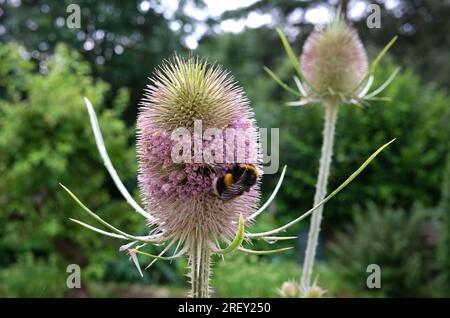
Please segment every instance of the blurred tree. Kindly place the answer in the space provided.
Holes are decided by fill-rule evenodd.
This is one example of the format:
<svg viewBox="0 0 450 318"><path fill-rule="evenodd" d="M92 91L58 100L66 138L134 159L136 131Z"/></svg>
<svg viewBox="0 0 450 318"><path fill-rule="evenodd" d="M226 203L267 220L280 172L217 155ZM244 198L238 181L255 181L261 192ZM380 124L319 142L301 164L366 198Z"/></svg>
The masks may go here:
<svg viewBox="0 0 450 318"><path fill-rule="evenodd" d="M336 238L330 245L331 258L329 264L340 278L341 288L353 295L369 297L420 297L431 296L430 289L435 279L433 268L436 257L436 240L429 240L430 230L434 231L430 222L431 217L436 211L428 211L419 206L415 207L408 213L402 210L388 209L379 210L374 204L370 204L366 207L355 213L353 224L349 225L346 230L339 232ZM381 288L370 289L366 284L367 278L371 274L366 271L369 264L377 264L380 268Z"/></svg>
<svg viewBox="0 0 450 318"><path fill-rule="evenodd" d="M143 222L124 204L112 199L111 191L104 186L107 175L97 152L82 96L89 96L95 106L101 105L108 85L101 81L92 81L88 64L81 61L80 56L65 46L57 46L55 55L48 61L48 72L44 75L33 72L32 64L21 57L25 49L15 44L10 44L0 47L0 236L0 267L5 268L16 265L21 266L31 272L36 262L36 280L43 275L38 273L48 267L50 277L64 277L59 281L40 282L47 284L41 288L53 288L56 284L65 286L66 266L71 263L78 264L83 268L83 278L103 277L105 263L118 257L115 249L110 249L111 240L82 229L69 221L69 217L85 219L82 212L59 186L59 182L67 185L93 208L106 218L112 219L117 226L137 230ZM122 177L126 180L134 180L136 169L134 150L127 145L131 130L126 128L120 116L128 99L127 91L122 89L114 100L114 109L101 111L99 118L110 154ZM8 280L1 280L7 289ZM34 291L25 289L24 293Z"/></svg>
<svg viewBox="0 0 450 318"><path fill-rule="evenodd" d="M53 255L45 260L35 257L30 253L22 253L14 264L15 265L0 269L0 297L4 298L15 297L60 297L67 293L67 287L65 283L66 279L66 273L62 268L57 256Z"/></svg>
<svg viewBox="0 0 450 318"><path fill-rule="evenodd" d="M366 13L354 23L356 27L366 42L382 48L394 35L399 35L398 40L392 49L391 54L395 56L398 63L405 67L412 68L416 73L420 74L423 82L428 83L432 82L447 90L450 85L450 65L448 55L450 48L450 40L446 30L450 29L450 1L405 0L393 1L365 1L369 3L375 2L381 6L381 29L369 29L366 25Z"/></svg>
<svg viewBox="0 0 450 318"><path fill-rule="evenodd" d="M447 156L447 163L443 175L442 192L442 196L439 208L442 214L442 223L443 225L442 238L439 250L439 262L441 273L442 285L446 294L446 295L450 295L450 147Z"/></svg>
<svg viewBox="0 0 450 318"><path fill-rule="evenodd" d="M188 17L180 15L175 8L169 8L167 2L156 0L136 0L132 1L108 0L95 1L81 0L74 2L70 0L28 0L7 2L0 0L0 42L14 40L25 46L27 54L40 63L40 71L45 72L47 60L54 50L57 43L64 42L72 49L78 51L91 66L94 78L100 78L111 85L105 103L106 107L111 104L121 87L129 87L130 99L126 115L129 121L134 123L136 117L137 105L148 78L155 67L164 59L172 55L175 50L183 51L181 38L187 28L183 28L188 22ZM67 28L66 19L71 14L66 12L67 5L77 3L81 10L81 28ZM169 18L173 18L172 25L176 25L177 31L173 31L169 26ZM180 1L180 9L185 1Z"/></svg>

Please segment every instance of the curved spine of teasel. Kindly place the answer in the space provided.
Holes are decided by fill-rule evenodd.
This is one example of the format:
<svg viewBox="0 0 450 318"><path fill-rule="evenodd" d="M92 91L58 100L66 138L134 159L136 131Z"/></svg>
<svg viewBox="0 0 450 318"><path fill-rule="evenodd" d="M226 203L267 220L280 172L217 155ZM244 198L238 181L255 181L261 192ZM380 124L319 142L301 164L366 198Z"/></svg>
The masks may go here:
<svg viewBox="0 0 450 318"><path fill-rule="evenodd" d="M193 297L209 297L210 254L216 249L221 249L217 244L219 240L230 242L236 234L240 214L247 222L256 210L259 198L259 185L252 187L250 191L228 201L222 201L212 190L214 179L222 176L233 163L251 163L260 168L261 159L258 134L249 103L243 91L220 66L208 64L206 61L192 58L186 60L178 57L166 62L155 74L142 99L138 123L139 183L143 199L148 210L152 211L153 220L149 222L164 239L178 241L184 248L189 256L190 274ZM195 140L197 132L194 127L200 120L202 136L209 129L215 129L220 132L219 136L199 139L203 150L213 148L223 150L222 162L214 155L214 160L206 161L203 155L200 162L195 162L196 146L191 143L187 150L184 147L180 154L185 155L184 151L189 151L190 162L173 162L172 151L178 141L173 138L172 132L180 128L186 129ZM229 133L230 129L245 131L245 139L243 143L236 142ZM238 159L238 153L245 154L244 161ZM226 146L233 144L235 149L232 153Z"/></svg>

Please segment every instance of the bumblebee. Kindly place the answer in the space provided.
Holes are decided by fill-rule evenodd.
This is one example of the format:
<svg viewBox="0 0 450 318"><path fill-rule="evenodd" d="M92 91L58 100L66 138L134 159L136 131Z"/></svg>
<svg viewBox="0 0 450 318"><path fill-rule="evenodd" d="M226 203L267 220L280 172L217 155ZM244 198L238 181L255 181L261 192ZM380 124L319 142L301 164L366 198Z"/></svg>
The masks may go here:
<svg viewBox="0 0 450 318"><path fill-rule="evenodd" d="M255 185L258 179L259 175L258 169L254 165L246 164L235 164L234 166L227 170L224 176L216 178L213 184L213 190L223 201L227 201L241 195L245 192L249 191L251 187Z"/></svg>

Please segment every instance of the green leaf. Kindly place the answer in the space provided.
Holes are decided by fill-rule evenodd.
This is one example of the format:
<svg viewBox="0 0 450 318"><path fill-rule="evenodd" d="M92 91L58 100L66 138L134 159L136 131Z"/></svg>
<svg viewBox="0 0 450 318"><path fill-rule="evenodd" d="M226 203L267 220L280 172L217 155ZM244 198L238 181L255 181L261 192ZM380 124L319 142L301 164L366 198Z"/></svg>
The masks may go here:
<svg viewBox="0 0 450 318"><path fill-rule="evenodd" d="M369 99L374 97L383 91L394 79L400 70L400 68L396 68L395 70L389 77L382 85L372 92L366 95L365 98L369 98Z"/></svg>
<svg viewBox="0 0 450 318"><path fill-rule="evenodd" d="M383 49L378 55L375 59L371 64L370 69L370 73L371 73L375 72L376 68L378 65L378 64L387 52L393 45L396 41L398 37L396 36L394 36L391 40Z"/></svg>
<svg viewBox="0 0 450 318"><path fill-rule="evenodd" d="M80 221L76 219L69 218L69 220L93 231L104 235L116 238L129 240L129 239L122 235L110 232L107 232L95 227Z"/></svg>
<svg viewBox="0 0 450 318"><path fill-rule="evenodd" d="M396 41L398 37L396 36L391 39L391 40L380 52L378 55L371 64L368 71L357 86L355 88L353 92L356 92L366 81L369 77L371 75L373 75L379 63L384 56L387 52L393 45Z"/></svg>
<svg viewBox="0 0 450 318"><path fill-rule="evenodd" d="M265 250L261 251L248 249L241 247L238 250L249 254L262 255L273 254L286 251L291 249L294 247L289 247L277 249L271 250Z"/></svg>
<svg viewBox="0 0 450 318"><path fill-rule="evenodd" d="M283 182L285 174L287 167L287 165L286 164L283 168L283 169L278 182L274 190L269 198L259 210L254 213L250 216L250 219L254 219L256 217L266 209L271 203L276 196Z"/></svg>
<svg viewBox="0 0 450 318"><path fill-rule="evenodd" d="M260 237L259 239L265 240L267 242L272 242L286 240L291 240L299 238L296 236L266 236L264 237Z"/></svg>
<svg viewBox="0 0 450 318"><path fill-rule="evenodd" d="M110 229L114 232L123 236L128 239L136 240L144 242L149 242L152 240L145 240L145 239L130 235L118 229L104 220L82 203L81 200L66 187L60 183L60 185L72 198L80 207L91 215L96 220ZM81 225L85 226L84 224ZM89 229L93 230L92 228ZM80 221L76 222L77 223Z"/></svg>
<svg viewBox="0 0 450 318"><path fill-rule="evenodd" d="M303 79L304 79L300 64L288 40L284 34L281 30L281 29L278 28L276 29L280 37L288 57L295 69L299 76Z"/></svg>
<svg viewBox="0 0 450 318"><path fill-rule="evenodd" d="M114 167L107 152L99 125L98 120L93 107L89 100L85 96L84 99L85 103L89 114L92 130L93 131L97 147L106 168L114 182L120 192L126 200L136 211L147 219L151 220L154 218L142 208L139 205L133 198L123 184Z"/></svg>
<svg viewBox="0 0 450 318"><path fill-rule="evenodd" d="M132 251L138 254L140 254L149 257L161 260L170 260L175 259L181 256L182 255L165 256L161 256L148 253L135 249L129 249Z"/></svg>
<svg viewBox="0 0 450 318"><path fill-rule="evenodd" d="M242 213L239 218L239 223L238 230L234 239L230 244L229 246L224 249L217 251L217 253L222 254L228 254L238 249L244 240L244 219L242 215Z"/></svg>
<svg viewBox="0 0 450 318"><path fill-rule="evenodd" d="M263 68L272 78L276 83L289 92L299 97L301 96L301 94L290 87L285 83L274 73L268 68L264 66Z"/></svg>
<svg viewBox="0 0 450 318"><path fill-rule="evenodd" d="M349 184L354 179L364 170L377 155L397 139L393 139L381 147L376 151L349 177L335 190L323 200L311 209L292 221L276 229L264 232L258 233L247 233L246 236L252 238L272 235L280 232L299 222L304 219L311 214L321 206L330 200Z"/></svg>

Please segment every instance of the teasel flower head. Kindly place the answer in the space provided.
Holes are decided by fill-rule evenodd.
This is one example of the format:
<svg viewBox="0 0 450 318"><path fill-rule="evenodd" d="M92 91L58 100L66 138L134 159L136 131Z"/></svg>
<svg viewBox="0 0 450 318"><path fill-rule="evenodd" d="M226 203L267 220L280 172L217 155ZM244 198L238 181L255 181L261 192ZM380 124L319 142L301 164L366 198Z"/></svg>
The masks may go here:
<svg viewBox="0 0 450 318"><path fill-rule="evenodd" d="M326 98L334 98L334 96L347 96L353 92L366 74L368 67L367 55L356 31L344 22L342 18L338 18L320 30L315 31L309 35L303 47L303 52L300 59L302 70L306 80L311 86L311 88L307 87L310 92L314 89L315 93Z"/></svg>
<svg viewBox="0 0 450 318"><path fill-rule="evenodd" d="M144 94L138 119L139 186L147 208L155 218L152 222L166 239L176 238L188 245L201 238L213 246L219 240L232 240L236 234L240 214L246 220L256 211L259 198L259 183L246 192L231 200L223 201L213 190L214 181L222 176L236 163L253 165L261 172L259 139L253 114L243 90L238 86L230 75L217 65L210 65L206 61L193 58L185 59L178 56L167 62L156 71ZM178 129L182 129L189 135L183 149L176 146L182 141L173 134ZM215 146L220 154L212 152L212 158L207 158L205 150ZM180 158L186 158L185 162L174 161L174 149L179 150ZM196 155L195 141L204 152ZM216 129L217 135L204 136L212 129ZM236 137L243 137L240 143L236 141ZM232 150L225 146L229 144L234 146ZM202 134L204 138L193 139ZM238 154L242 154L242 158L238 159Z"/></svg>
<svg viewBox="0 0 450 318"><path fill-rule="evenodd" d="M289 106L301 106L320 103L325 105L334 104L353 104L359 106L368 106L371 100L387 100L387 98L378 96L392 81L400 70L397 69L388 77L386 81L373 91L369 92L374 81L374 74L379 62L396 40L395 36L369 65L365 49L355 29L346 22L338 10L333 20L310 34L305 41L300 58L296 56L286 37L281 30L277 30L290 61L297 73L294 77L296 89L292 88L275 75L269 68L264 69L278 84L291 93L297 96L297 100L288 103Z"/></svg>

